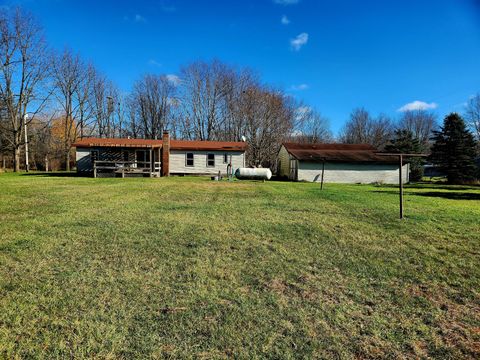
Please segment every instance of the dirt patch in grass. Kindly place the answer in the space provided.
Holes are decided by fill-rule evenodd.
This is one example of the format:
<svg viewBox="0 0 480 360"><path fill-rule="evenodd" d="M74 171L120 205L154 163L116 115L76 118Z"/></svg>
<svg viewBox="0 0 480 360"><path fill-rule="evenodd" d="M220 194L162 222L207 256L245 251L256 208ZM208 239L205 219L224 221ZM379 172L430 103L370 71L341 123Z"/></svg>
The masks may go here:
<svg viewBox="0 0 480 360"><path fill-rule="evenodd" d="M480 358L480 296L475 293L469 298L468 298L454 290L441 286L413 285L408 291L412 297L425 299L438 314L429 326L435 326L435 338L448 349L453 352L465 357ZM424 343L420 348L428 348Z"/></svg>

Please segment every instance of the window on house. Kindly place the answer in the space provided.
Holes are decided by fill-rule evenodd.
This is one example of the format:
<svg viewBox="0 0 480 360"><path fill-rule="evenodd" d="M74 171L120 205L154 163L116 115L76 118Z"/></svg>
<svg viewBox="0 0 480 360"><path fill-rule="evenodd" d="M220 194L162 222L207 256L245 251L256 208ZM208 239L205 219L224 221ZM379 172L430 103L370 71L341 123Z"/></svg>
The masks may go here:
<svg viewBox="0 0 480 360"><path fill-rule="evenodd" d="M215 155L213 153L209 153L208 155L207 153L207 167L215 167Z"/></svg>
<svg viewBox="0 0 480 360"><path fill-rule="evenodd" d="M192 153L186 153L186 166L193 167L194 165L194 154Z"/></svg>
<svg viewBox="0 0 480 360"><path fill-rule="evenodd" d="M226 164L228 163L228 153L224 153L223 159L223 163Z"/></svg>

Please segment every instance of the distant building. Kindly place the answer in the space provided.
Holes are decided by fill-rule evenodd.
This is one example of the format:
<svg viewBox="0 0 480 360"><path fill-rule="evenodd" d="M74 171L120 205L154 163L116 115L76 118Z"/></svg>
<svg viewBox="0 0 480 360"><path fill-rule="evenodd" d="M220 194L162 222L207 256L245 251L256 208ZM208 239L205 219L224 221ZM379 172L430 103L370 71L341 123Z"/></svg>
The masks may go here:
<svg viewBox="0 0 480 360"><path fill-rule="evenodd" d="M427 177L446 177L447 175L447 173L446 172L441 170L438 166L428 163L423 165L424 172L424 176Z"/></svg>
<svg viewBox="0 0 480 360"><path fill-rule="evenodd" d="M127 176L167 176L171 174L184 175L188 174L203 175L226 174L229 167L234 172L237 168L245 166L245 157L246 143L240 142L198 141L170 140L168 132L164 132L162 140L103 138L84 138L78 141L73 145L76 149L76 155L77 173L98 177Z"/></svg>
<svg viewBox="0 0 480 360"><path fill-rule="evenodd" d="M371 145L363 144L315 144L283 143L280 149L277 162L278 176L296 181L320 182L323 178L325 183L374 183L399 184L399 161L397 156L384 156L378 155L379 151ZM404 164L403 169L403 182L409 182L409 164Z"/></svg>

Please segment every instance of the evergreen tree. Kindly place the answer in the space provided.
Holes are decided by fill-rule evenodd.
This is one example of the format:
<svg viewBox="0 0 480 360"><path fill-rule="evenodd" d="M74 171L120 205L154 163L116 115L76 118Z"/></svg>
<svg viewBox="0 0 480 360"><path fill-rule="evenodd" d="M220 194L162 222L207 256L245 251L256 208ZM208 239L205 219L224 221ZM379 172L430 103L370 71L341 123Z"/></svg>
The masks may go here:
<svg viewBox="0 0 480 360"><path fill-rule="evenodd" d="M385 148L385 152L398 153L413 153L411 154L420 153L423 151L423 147L419 140L414 137L412 131L405 129L399 129L395 131L395 136ZM420 181L423 176L423 166L424 160L420 158L410 158L410 179L413 181Z"/></svg>
<svg viewBox="0 0 480 360"><path fill-rule="evenodd" d="M459 184L471 181L475 178L477 169L475 164L476 152L476 144L473 135L468 130L464 121L457 113L452 113L444 119L444 123L440 131L434 131L433 139L434 143L431 150L430 161L447 174L448 183Z"/></svg>

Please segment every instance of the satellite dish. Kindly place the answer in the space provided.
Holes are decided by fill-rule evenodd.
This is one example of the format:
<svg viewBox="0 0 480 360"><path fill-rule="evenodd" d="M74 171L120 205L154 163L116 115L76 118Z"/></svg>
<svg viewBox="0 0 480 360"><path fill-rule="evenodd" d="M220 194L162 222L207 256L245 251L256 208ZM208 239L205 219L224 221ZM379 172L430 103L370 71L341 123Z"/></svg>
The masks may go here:
<svg viewBox="0 0 480 360"><path fill-rule="evenodd" d="M242 135L241 138L241 140L242 142L246 142L246 137Z"/></svg>

